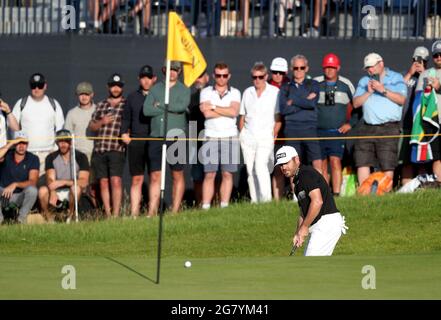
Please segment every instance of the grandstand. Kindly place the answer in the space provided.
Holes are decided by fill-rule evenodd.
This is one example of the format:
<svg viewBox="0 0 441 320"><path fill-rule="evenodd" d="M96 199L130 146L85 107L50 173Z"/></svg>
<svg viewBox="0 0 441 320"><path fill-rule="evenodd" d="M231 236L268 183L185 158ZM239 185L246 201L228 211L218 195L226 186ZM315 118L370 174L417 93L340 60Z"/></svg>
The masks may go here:
<svg viewBox="0 0 441 320"><path fill-rule="evenodd" d="M166 33L167 12L173 10L181 14L184 20L195 36L202 37L249 37L254 38L279 36L293 38L307 36L333 38L406 39L432 39L440 36L441 22L440 16L441 8L441 1L422 0L287 0L138 0L14 0L0 0L0 35L45 34L57 34L71 32L84 34L105 33L125 35L156 36L163 37ZM321 22L318 28L319 34L314 35L308 34L308 27L314 24L314 7L324 3ZM94 16L107 12L111 18L96 23ZM148 19L148 28L143 27L142 19ZM66 30L65 23L71 23L74 29ZM139 11L135 14L131 14L137 5ZM74 14L69 8L75 8ZM249 23L244 24L243 19Z"/></svg>

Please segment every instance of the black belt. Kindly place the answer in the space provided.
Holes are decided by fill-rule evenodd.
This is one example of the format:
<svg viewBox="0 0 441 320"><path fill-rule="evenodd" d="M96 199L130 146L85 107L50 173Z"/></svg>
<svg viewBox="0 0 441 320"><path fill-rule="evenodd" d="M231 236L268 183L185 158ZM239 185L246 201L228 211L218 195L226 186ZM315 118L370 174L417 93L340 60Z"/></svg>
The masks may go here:
<svg viewBox="0 0 441 320"><path fill-rule="evenodd" d="M380 124L370 124L365 122L365 125L370 126L384 126L389 125L400 124L400 121L394 121L392 122L388 122Z"/></svg>

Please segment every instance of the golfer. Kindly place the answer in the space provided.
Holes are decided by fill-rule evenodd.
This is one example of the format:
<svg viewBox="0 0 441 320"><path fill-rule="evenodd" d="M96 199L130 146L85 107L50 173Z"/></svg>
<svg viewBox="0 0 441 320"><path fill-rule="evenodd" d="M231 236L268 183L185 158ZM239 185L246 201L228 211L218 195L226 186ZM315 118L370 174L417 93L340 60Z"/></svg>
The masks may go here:
<svg viewBox="0 0 441 320"><path fill-rule="evenodd" d="M342 233L345 234L347 229L344 218L338 211L329 186L321 174L312 167L301 164L297 151L292 146L284 146L276 152L276 166L280 165L282 173L287 177L293 178L294 186L294 192L298 200L300 211L297 227L293 240L293 245L297 247L301 247L309 233L311 234L307 247L305 251L305 256L329 256L331 255Z"/></svg>

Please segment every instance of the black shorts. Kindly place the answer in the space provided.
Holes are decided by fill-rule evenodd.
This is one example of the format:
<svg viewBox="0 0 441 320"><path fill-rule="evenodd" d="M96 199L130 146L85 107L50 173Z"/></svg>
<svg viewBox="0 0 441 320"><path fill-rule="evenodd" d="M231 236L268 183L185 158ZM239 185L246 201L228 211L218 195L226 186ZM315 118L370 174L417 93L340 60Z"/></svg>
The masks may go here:
<svg viewBox="0 0 441 320"><path fill-rule="evenodd" d="M183 144L183 148L176 148L174 154L173 152L173 157L167 156L166 161L170 166L172 171L182 171L184 168L184 163L186 163L187 156L186 154L185 141L166 141L167 149L171 147L175 147L179 144ZM148 166L149 172L161 171L162 154L162 150L163 140L149 140L148 155ZM178 155L177 153L180 149L185 154Z"/></svg>
<svg viewBox="0 0 441 320"><path fill-rule="evenodd" d="M355 144L354 157L356 167L371 167L375 166L377 162L382 171L391 171L396 168L398 161L398 149L400 130L400 122L391 122L379 125L372 125L362 124L359 130L359 136L397 136L397 138L370 138L357 140Z"/></svg>
<svg viewBox="0 0 441 320"><path fill-rule="evenodd" d="M132 140L128 146L128 157L129 171L131 176L135 176L144 175L146 164L147 166L148 152L148 141Z"/></svg>
<svg viewBox="0 0 441 320"><path fill-rule="evenodd" d="M109 177L115 176L122 177L123 173L124 166L125 160L125 153L116 151L110 151L102 153L93 152L91 161L93 170L94 170L96 179L111 178Z"/></svg>

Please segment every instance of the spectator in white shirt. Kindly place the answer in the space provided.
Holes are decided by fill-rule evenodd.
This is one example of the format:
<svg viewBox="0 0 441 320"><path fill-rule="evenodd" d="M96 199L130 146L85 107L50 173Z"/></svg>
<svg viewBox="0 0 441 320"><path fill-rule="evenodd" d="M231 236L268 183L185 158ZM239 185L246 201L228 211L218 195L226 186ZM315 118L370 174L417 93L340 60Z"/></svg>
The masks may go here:
<svg viewBox="0 0 441 320"><path fill-rule="evenodd" d="M64 117L62 109L59 103L54 99L46 95L46 91L48 86L44 76L40 73L36 73L31 76L29 83L31 91L30 95L18 100L13 109L13 113L15 117L20 125L21 129L29 138L29 144L28 151L38 156L40 163L40 176L44 174L45 160L47 155L51 152L57 149L55 142L55 132L62 129L64 124Z"/></svg>
<svg viewBox="0 0 441 320"><path fill-rule="evenodd" d="M13 131L18 131L19 129L19 125L8 104L0 98L0 147L6 146L7 142L7 130L8 128Z"/></svg>
<svg viewBox="0 0 441 320"><path fill-rule="evenodd" d="M278 112L276 109L279 89L267 83L268 75L268 71L263 62L256 62L251 70L251 74L253 85L245 90L242 97L240 112L239 128L240 132L240 141L243 155L248 174L248 182L251 200L251 203L271 201L271 181L270 174L272 171L274 164L273 152L274 148L275 124L275 117Z"/></svg>
<svg viewBox="0 0 441 320"><path fill-rule="evenodd" d="M237 138L238 130L236 124L240 106L240 91L235 88L231 87L228 83L231 76L228 65L222 62L215 64L213 78L216 80L214 86L208 86L201 91L200 98L200 109L205 118L205 137L208 139L201 148L199 152L201 162L204 166L204 172L202 208L209 209L214 195L215 183L216 175L220 165L222 173L222 180L220 188L220 207L227 207L229 203L233 186L233 173L237 171L240 160L240 150Z"/></svg>

